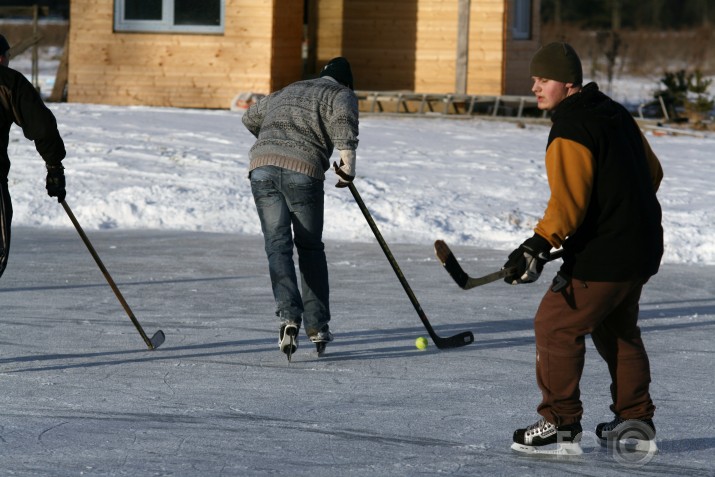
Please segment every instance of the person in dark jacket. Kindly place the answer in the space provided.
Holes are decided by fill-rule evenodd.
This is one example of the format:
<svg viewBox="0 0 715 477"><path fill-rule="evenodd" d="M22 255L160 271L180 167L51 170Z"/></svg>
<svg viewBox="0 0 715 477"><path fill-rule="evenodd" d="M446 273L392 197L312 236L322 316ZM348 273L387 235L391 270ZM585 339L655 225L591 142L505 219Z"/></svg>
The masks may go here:
<svg viewBox="0 0 715 477"><path fill-rule="evenodd" d="M582 66L576 51L567 43L551 43L538 50L531 61L530 72L539 109L552 111L552 126L547 143L545 163L551 194L543 216L535 226L534 234L509 255L505 268L515 266L517 271L504 279L511 284L531 283L538 279L552 248L563 248L563 264L541 302L534 319L536 347L536 378L543 397L536 411L543 417L532 425L514 432L512 449L523 452L580 453L581 418L583 413L579 384L584 365L586 335L590 334L610 373L613 420L599 424L595 432L604 444L629 432L637 434L637 450L650 451L655 449L654 405L649 394L650 372L648 357L637 324L641 291L648 279L658 271L663 251L663 235L660 206L656 194L663 175L660 163L631 115L624 107L603 94L594 82L582 86Z"/></svg>
<svg viewBox="0 0 715 477"><path fill-rule="evenodd" d="M25 76L9 67L10 55L10 47L5 37L0 34L0 276L2 276L7 264L11 238L11 224L13 212L8 185L8 176L10 168L10 162L8 154L9 134L11 126L14 123L21 127L26 138L35 142L36 149L45 162L47 170L46 187L48 194L62 202L65 196L65 180L62 162L66 154L63 141L58 131L55 117L43 102L39 94Z"/></svg>
<svg viewBox="0 0 715 477"><path fill-rule="evenodd" d="M344 57L337 57L328 62L321 71L319 78L296 82L261 99L247 110L242 119L243 124L257 139L250 151L249 173L252 191L262 228L279 325L279 347L289 359L298 346L298 331L302 323L308 337L320 354L333 337L329 324L330 319L328 271L322 236L324 221L324 181L334 149L339 149L340 163L335 169L338 179L337 187L346 187L355 177L356 151L358 140L358 101L353 89L353 79L350 64ZM302 296L299 291L293 258L294 244L298 254Z"/></svg>

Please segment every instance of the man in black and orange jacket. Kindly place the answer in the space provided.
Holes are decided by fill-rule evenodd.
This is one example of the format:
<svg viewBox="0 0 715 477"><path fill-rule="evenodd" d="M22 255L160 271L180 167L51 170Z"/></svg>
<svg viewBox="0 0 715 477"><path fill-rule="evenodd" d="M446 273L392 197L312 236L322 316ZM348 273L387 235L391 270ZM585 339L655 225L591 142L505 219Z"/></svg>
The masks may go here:
<svg viewBox="0 0 715 477"><path fill-rule="evenodd" d="M510 284L530 283L538 278L552 248L563 248L563 265L543 299L535 316L536 376L543 397L537 411L542 417L536 424L514 432L514 449L529 452L556 443L577 444L582 429L580 423L583 412L579 384L584 365L586 335L590 334L599 353L606 362L610 371L613 421L598 424L596 434L605 442L624 421L645 430L641 444L646 451L653 448L655 431L652 419L655 409L649 393L650 371L648 358L637 323L642 286L658 271L663 251L663 235L660 204L655 196L663 176L660 163L631 115L624 107L603 94L594 82L582 86L581 62L574 49L566 43L551 43L538 50L531 62L532 88L540 109L552 112L552 125L546 149L546 171L551 193L545 212L534 228L534 235L511 253L505 267L516 266L517 271L505 279Z"/></svg>

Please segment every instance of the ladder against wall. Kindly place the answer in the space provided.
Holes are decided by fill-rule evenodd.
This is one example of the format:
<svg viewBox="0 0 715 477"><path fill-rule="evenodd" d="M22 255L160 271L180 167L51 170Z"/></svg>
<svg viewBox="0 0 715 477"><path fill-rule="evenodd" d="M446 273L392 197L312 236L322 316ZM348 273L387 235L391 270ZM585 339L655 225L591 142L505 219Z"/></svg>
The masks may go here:
<svg viewBox="0 0 715 477"><path fill-rule="evenodd" d="M408 91L355 91L358 98L361 112L374 113L387 113L409 115L452 115L469 116L474 115L502 117L545 117L545 112L538 110L535 97L531 96L497 95L486 95L417 93Z"/></svg>
<svg viewBox="0 0 715 477"><path fill-rule="evenodd" d="M0 13L7 16L32 17L32 34L28 37L22 39L11 46L10 50L11 58L21 54L29 48L32 48L32 76L31 80L35 88L39 89L39 61L38 42L42 39L42 35L39 31L38 21L40 14L47 16L49 13L49 7L31 6L0 6Z"/></svg>

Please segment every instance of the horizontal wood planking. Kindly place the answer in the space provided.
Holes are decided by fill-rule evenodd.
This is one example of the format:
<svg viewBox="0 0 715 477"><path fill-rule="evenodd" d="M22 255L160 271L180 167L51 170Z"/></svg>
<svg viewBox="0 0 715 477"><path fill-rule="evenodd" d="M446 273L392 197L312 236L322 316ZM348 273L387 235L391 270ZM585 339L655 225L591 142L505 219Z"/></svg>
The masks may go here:
<svg viewBox="0 0 715 477"><path fill-rule="evenodd" d="M512 40L511 35L511 31L507 29L506 56L507 60L505 70L505 94L520 95L527 95L531 94L531 79L529 75L529 67L531 58L540 45L541 31L539 18L536 14L532 19L532 26L531 24L532 35L530 39L526 40ZM538 12L540 8L540 0L532 0L532 7L533 11ZM507 23L511 25L511 20Z"/></svg>
<svg viewBox="0 0 715 477"><path fill-rule="evenodd" d="M402 89L424 92L445 93L455 91L458 0L447 1L441 0L401 1L386 2L381 0L353 0L343 3L332 0L319 0L319 14L317 55L319 63L327 61L331 56L344 55L350 60L354 71L356 88L367 90ZM504 0L472 0L471 5L468 92L474 94L502 94L504 47Z"/></svg>
<svg viewBox="0 0 715 477"><path fill-rule="evenodd" d="M302 2L295 0L226 0L225 31L224 35L113 33L113 2L105 0L71 0L73 22L70 31L69 97L71 101L112 103L120 100L121 93L129 95L129 101L147 98L163 106L179 98L182 105L193 93L198 101L192 107L226 108L237 93L244 91L268 93L300 77L300 39L302 24ZM407 89L419 92L450 93L455 89L458 0L314 0L317 6L316 65L318 69L333 56L346 55L352 62L356 89ZM523 75L528 48L514 46L508 35L505 10L512 0L471 0L467 92L471 94L504 94L509 78ZM133 83L152 90L144 95L133 87L116 88ZM104 93L92 83L112 88Z"/></svg>
<svg viewBox="0 0 715 477"><path fill-rule="evenodd" d="M302 19L302 3L289 0L259 0L251 2L236 0L226 0L225 34L117 33L113 32L113 3L105 0L71 0L71 11L68 97L69 101L114 104L135 104L211 108L228 108L234 96L241 91L270 92L278 76L272 69L279 71L293 69L296 73L283 75L279 81L285 83L299 79L300 36L287 42L281 38L293 18L300 24ZM279 8L282 28L275 30L272 15L274 5ZM297 68L284 58L290 58L291 52L299 57L293 61ZM295 44L292 50L289 43Z"/></svg>

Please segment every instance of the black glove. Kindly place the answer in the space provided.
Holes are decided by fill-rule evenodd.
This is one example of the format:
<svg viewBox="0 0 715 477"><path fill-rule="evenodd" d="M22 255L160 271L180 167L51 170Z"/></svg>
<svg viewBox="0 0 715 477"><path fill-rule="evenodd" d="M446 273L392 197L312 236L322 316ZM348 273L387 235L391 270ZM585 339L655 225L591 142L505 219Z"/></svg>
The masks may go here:
<svg viewBox="0 0 715 477"><path fill-rule="evenodd" d="M549 260L551 246L549 242L538 234L534 234L534 236L528 239L508 256L508 260L504 265L502 269L514 267L515 271L504 278L505 282L511 284L532 283L538 279L543 269L544 264Z"/></svg>
<svg viewBox="0 0 715 477"><path fill-rule="evenodd" d="M60 203L65 199L66 193L65 186L64 167L60 164L56 165L47 165L46 187L48 195L51 197L56 197Z"/></svg>

